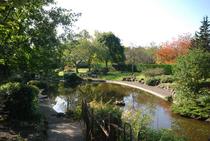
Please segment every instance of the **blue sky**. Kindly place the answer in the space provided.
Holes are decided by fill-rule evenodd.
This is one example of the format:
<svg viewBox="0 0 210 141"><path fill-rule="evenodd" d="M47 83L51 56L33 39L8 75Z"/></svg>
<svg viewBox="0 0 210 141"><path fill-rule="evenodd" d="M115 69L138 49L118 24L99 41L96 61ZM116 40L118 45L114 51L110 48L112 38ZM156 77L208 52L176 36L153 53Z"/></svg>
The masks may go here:
<svg viewBox="0 0 210 141"><path fill-rule="evenodd" d="M82 15L79 19L79 21L75 23L75 31L85 29L92 34L96 31L105 32L111 31L120 38L123 44L127 46L131 45L140 45L144 46L148 45L152 42L159 44L162 42L169 41L173 38L175 38L180 34L186 33L190 33L193 35L196 30L198 30L201 24L200 22L204 16L210 16L210 0L57 0L59 6L69 9L71 9L75 12L81 12Z"/></svg>

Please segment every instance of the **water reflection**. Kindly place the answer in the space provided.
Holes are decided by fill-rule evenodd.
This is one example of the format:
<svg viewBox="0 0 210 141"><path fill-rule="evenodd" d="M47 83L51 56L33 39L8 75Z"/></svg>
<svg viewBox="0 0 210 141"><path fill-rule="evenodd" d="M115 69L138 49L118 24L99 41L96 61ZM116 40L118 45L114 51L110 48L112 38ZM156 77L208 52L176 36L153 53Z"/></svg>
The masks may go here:
<svg viewBox="0 0 210 141"><path fill-rule="evenodd" d="M67 99L66 101L65 97L63 97L57 96L55 99L56 104L54 106L53 104L53 109L58 113L65 113L67 110Z"/></svg>
<svg viewBox="0 0 210 141"><path fill-rule="evenodd" d="M126 105L126 106L121 109L125 110L129 110L127 109L132 108L135 110L139 110L143 111L143 114L150 114L153 120L151 124L152 128L170 128L176 133L180 135L186 135L190 141L207 141L210 134L210 124L205 122L200 121L186 118L180 116L172 113L170 110L170 103L167 102L159 98L145 92L135 89L123 86L103 83L98 84L83 84L75 88L69 88L62 85L59 86L58 93L54 95L56 95L67 102L63 102L63 109L65 109L65 105L67 105L66 108L73 108L76 104L80 103L82 98L86 98L89 102L93 99L97 100L101 100L104 102L108 102L112 103L117 100L124 100ZM52 99L56 100L56 96Z"/></svg>

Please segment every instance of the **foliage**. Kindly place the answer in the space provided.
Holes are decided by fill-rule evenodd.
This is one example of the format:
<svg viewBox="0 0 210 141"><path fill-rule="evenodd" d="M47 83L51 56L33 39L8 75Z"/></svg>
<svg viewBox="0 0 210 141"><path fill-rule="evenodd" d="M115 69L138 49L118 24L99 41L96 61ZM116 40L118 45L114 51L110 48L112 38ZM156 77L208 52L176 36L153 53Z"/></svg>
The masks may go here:
<svg viewBox="0 0 210 141"><path fill-rule="evenodd" d="M140 130L141 129L145 127L149 127L149 123L150 124L152 119L151 118L149 115L143 114L143 112L139 110L132 110L132 108L129 108L129 109L123 112L122 117L122 121L130 124L131 125L134 137L137 137Z"/></svg>
<svg viewBox="0 0 210 141"><path fill-rule="evenodd" d="M160 79L154 77L150 77L152 78L148 78L146 81L146 84L150 86L156 86L160 83Z"/></svg>
<svg viewBox="0 0 210 141"><path fill-rule="evenodd" d="M67 83L74 84L80 83L82 80L79 76L78 77L76 73L72 73L70 72L68 73L64 73L64 81L65 79Z"/></svg>
<svg viewBox="0 0 210 141"><path fill-rule="evenodd" d="M133 72L131 71L136 72L137 71L136 66L137 65L131 64L119 63L117 64L112 64L112 67L117 71L122 71L129 72Z"/></svg>
<svg viewBox="0 0 210 141"><path fill-rule="evenodd" d="M204 89L202 85L201 85L203 81L204 81L209 77L209 73L208 68L210 68L210 53L204 51L199 49L194 49L189 52L189 54L178 59L177 65L175 67L175 74L177 85L175 98L175 102L173 106L174 111L183 115L195 118L204 119L209 118L210 114L209 115L210 109L209 102L203 102L207 100L204 99L209 99L209 90ZM201 103L205 103L206 104L201 104Z"/></svg>
<svg viewBox="0 0 210 141"><path fill-rule="evenodd" d="M98 44L99 45L108 49L107 51L108 51L104 57L106 58L102 58L106 61L106 65L108 61L110 61L114 63L124 62L125 58L124 51L124 47L121 45L120 40L120 39L111 32L106 32L108 33L96 33L96 39L95 39Z"/></svg>
<svg viewBox="0 0 210 141"><path fill-rule="evenodd" d="M148 69L144 71L144 75L147 76L152 77L161 75L165 74L164 69L160 68L156 68L152 69Z"/></svg>
<svg viewBox="0 0 210 141"><path fill-rule="evenodd" d="M141 140L152 141L186 141L186 138L175 135L170 129L163 129L159 130L150 128L144 128L140 130L140 136Z"/></svg>
<svg viewBox="0 0 210 141"><path fill-rule="evenodd" d="M200 31L195 33L195 36L193 40L192 41L192 46L195 48L200 48L209 52L210 52L210 22L208 20L208 16L205 16L203 19L203 21L201 21L202 24L200 28Z"/></svg>
<svg viewBox="0 0 210 141"><path fill-rule="evenodd" d="M78 73L78 69L81 64L86 64L90 67L93 61L95 53L95 46L87 39L82 38L74 41L69 42L71 43L66 43L66 47L63 53L63 60L64 60L66 65L73 65L76 69L76 73Z"/></svg>
<svg viewBox="0 0 210 141"><path fill-rule="evenodd" d="M44 91L47 91L48 89L48 84L45 82L37 80L32 80L30 81L26 84L31 85L38 87L40 89L44 89Z"/></svg>
<svg viewBox="0 0 210 141"><path fill-rule="evenodd" d="M164 64L138 64L136 65L137 69L138 72L142 72L148 69L151 69L160 68L164 69L164 74L168 75L172 74L173 68L172 70L173 66L172 65Z"/></svg>
<svg viewBox="0 0 210 141"><path fill-rule="evenodd" d="M129 73L124 73L117 71L112 72L114 71L110 72L109 72L105 75L100 75L99 78L105 80L121 80L125 77L131 76L133 74Z"/></svg>
<svg viewBox="0 0 210 141"><path fill-rule="evenodd" d="M189 34L184 34L186 35L179 36L178 39L174 40L171 42L167 42L162 45L160 49L157 50L156 55L156 62L158 63L171 64L175 63L175 62L177 58L178 57L184 55L188 53L189 49L191 46L191 38Z"/></svg>
<svg viewBox="0 0 210 141"><path fill-rule="evenodd" d="M174 77L171 75L162 75L157 77L159 78L161 83L170 83L174 82Z"/></svg>
<svg viewBox="0 0 210 141"><path fill-rule="evenodd" d="M68 115L66 116L68 116L74 120L80 120L82 115L82 110L81 105L77 105L75 109L73 110L68 110L66 114Z"/></svg>
<svg viewBox="0 0 210 141"><path fill-rule="evenodd" d="M122 111L117 107L109 104L110 103L103 103L102 101L98 102L95 100L94 100L89 103L90 107L94 110L94 114L96 118L96 119L100 121L108 118L110 114L111 117L113 117L113 123L116 123L121 120Z"/></svg>
<svg viewBox="0 0 210 141"><path fill-rule="evenodd" d="M154 56L153 52L152 54L148 53L148 50L151 48L147 49L149 48L137 47L133 47L131 48L125 48L126 63L131 64L139 64L146 63L144 64L148 63L147 64L149 63L150 64L155 62L153 55Z"/></svg>
<svg viewBox="0 0 210 141"><path fill-rule="evenodd" d="M179 58L176 65L175 66L174 71L175 69L175 78L177 79L178 85L179 83L181 87L185 87L190 89L189 90L196 93L199 91L199 87L200 81L205 80L209 77L209 72L208 68L210 68L210 54L199 49L193 49L195 50L191 50L188 55L184 56Z"/></svg>
<svg viewBox="0 0 210 141"><path fill-rule="evenodd" d="M17 72L21 73L26 72L40 73L40 71L45 75L53 68L57 67L60 62L60 50L59 46L60 44L60 40L66 38L66 34L65 33L60 36L58 35L56 30L58 26L62 27L66 32L66 33L70 33L70 28L72 24L76 19L79 14L75 14L70 10L63 9L55 6L54 0L39 0L35 1L31 0L27 1L25 0L21 1L13 0L5 1L0 7L0 56L0 60L7 70L6 72L10 72L10 74L13 72L17 73Z"/></svg>
<svg viewBox="0 0 210 141"><path fill-rule="evenodd" d="M13 83L9 82L0 86L0 94L5 96L6 101L5 102L5 110L8 111L9 111L9 118L13 119L24 120L37 120L38 117L39 119L39 111L38 102L38 98L37 96L39 91L36 87L25 85L18 83Z"/></svg>

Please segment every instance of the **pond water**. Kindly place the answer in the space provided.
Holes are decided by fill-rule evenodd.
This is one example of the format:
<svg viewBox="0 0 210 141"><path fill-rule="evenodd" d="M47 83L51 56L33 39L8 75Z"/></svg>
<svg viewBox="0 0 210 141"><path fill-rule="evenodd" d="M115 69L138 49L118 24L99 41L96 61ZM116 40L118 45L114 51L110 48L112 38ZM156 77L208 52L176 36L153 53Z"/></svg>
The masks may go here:
<svg viewBox="0 0 210 141"><path fill-rule="evenodd" d="M125 100L125 106L121 109L126 110L129 108L133 108L137 110L140 109L140 110L150 114L152 118L152 122L151 126L156 129L165 128L170 128L178 134L183 135L187 137L189 141L208 141L208 137L210 137L210 123L187 118L179 116L180 115L175 114L170 111L170 103L159 98L151 94L144 92L140 90L124 86L114 84L100 83L93 83L89 84L83 84L73 88L68 87L64 87L64 84L59 84L58 90L59 91L52 96L52 101L53 105L58 112L66 111L65 107L68 107L74 109L74 105L83 98L85 98L89 100L94 99L98 100L102 100L105 102L113 102L117 100ZM60 103L62 106L62 102L63 104L62 109L58 109Z"/></svg>

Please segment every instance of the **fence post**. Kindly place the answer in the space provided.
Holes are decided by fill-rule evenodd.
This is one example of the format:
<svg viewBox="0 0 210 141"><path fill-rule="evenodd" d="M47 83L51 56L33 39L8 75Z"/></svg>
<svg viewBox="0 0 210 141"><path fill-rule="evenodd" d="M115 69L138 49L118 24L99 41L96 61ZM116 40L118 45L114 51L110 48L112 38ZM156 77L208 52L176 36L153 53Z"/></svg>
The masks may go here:
<svg viewBox="0 0 210 141"><path fill-rule="evenodd" d="M91 140L93 140L94 136L94 111L95 110L91 109L91 116L90 114L91 120Z"/></svg>

